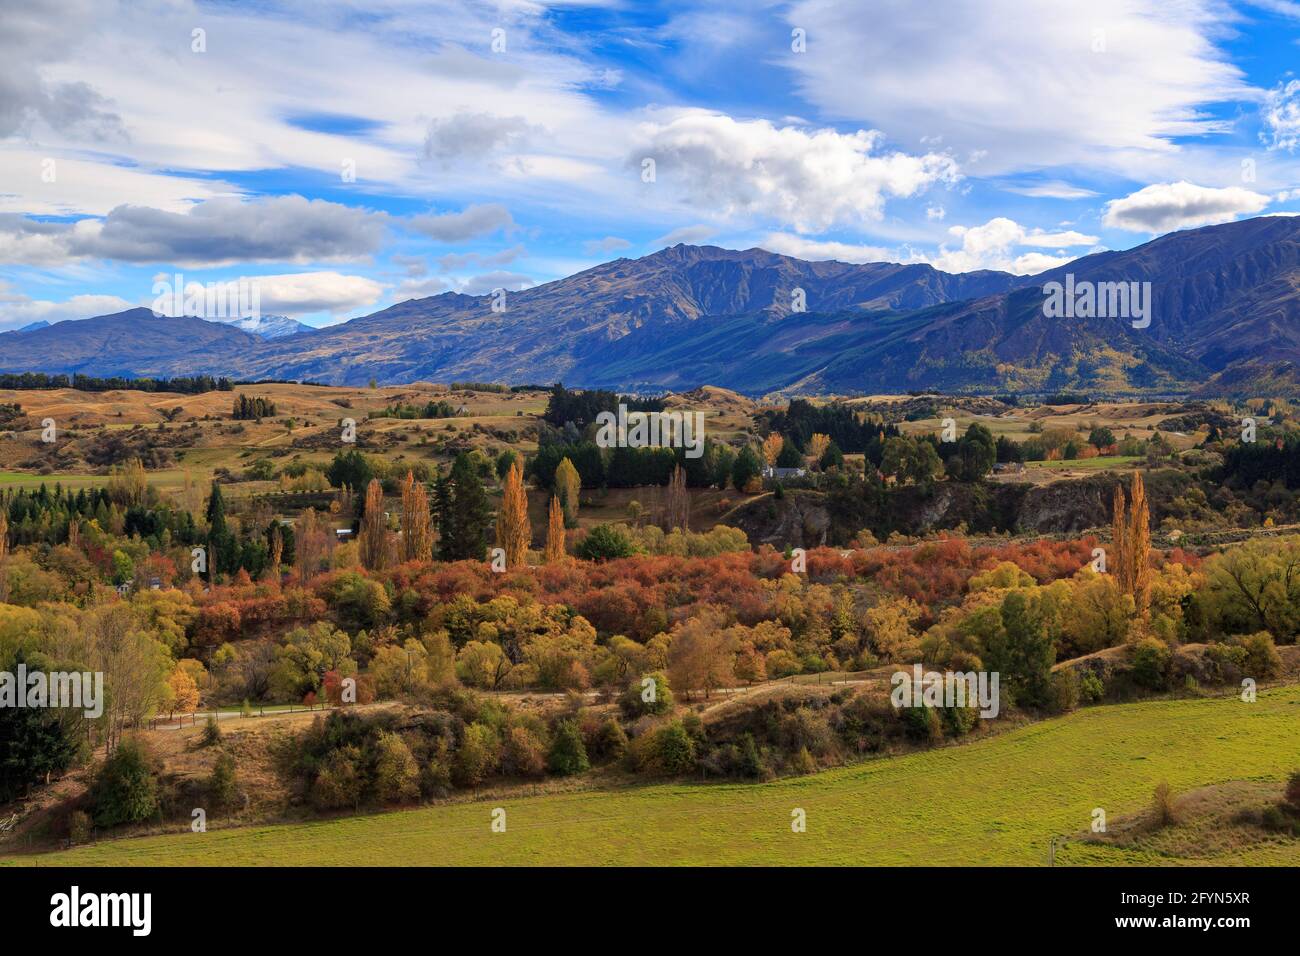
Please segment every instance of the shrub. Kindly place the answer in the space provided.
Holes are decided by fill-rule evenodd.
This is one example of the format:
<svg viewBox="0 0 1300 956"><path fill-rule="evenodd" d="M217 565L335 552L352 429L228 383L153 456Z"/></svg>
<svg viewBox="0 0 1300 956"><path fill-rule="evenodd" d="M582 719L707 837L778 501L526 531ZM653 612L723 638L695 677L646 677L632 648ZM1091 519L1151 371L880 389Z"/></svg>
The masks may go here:
<svg viewBox="0 0 1300 956"><path fill-rule="evenodd" d="M696 763L696 752L694 742L680 721L674 721L659 730L655 735L654 757L657 763L666 772L672 774L683 774L694 770Z"/></svg>
<svg viewBox="0 0 1300 956"><path fill-rule="evenodd" d="M801 747L792 760L791 765L793 772L800 775L804 775L812 773L817 770L817 765L815 760L809 751L806 747Z"/></svg>
<svg viewBox="0 0 1300 956"><path fill-rule="evenodd" d="M563 720L557 725L554 738L548 758L548 767L554 773L561 775L572 775L584 772L589 769L590 765L580 731L576 723L571 720Z"/></svg>
<svg viewBox="0 0 1300 956"><path fill-rule="evenodd" d="M1284 802L1286 807L1293 813L1300 815L1300 770L1291 775L1288 781L1284 794Z"/></svg>
<svg viewBox="0 0 1300 956"><path fill-rule="evenodd" d="M331 751L325 758L315 780L311 793L312 802L320 809L357 808L361 802L363 782L358 766L361 751L353 745Z"/></svg>
<svg viewBox="0 0 1300 956"><path fill-rule="evenodd" d="M486 724L474 722L465 729L464 738L455 756L453 777L461 786L476 786L497 769L500 761L500 743L495 730Z"/></svg>
<svg viewBox="0 0 1300 956"><path fill-rule="evenodd" d="M145 820L157 814L160 808L159 789L154 758L138 738L129 738L122 741L104 764L93 787L94 821L98 826L108 827Z"/></svg>
<svg viewBox="0 0 1300 956"><path fill-rule="evenodd" d="M596 736L596 750L599 757L603 759L618 759L624 756L628 747L628 737L621 724L616 718L611 717L602 724Z"/></svg>
<svg viewBox="0 0 1300 956"><path fill-rule="evenodd" d="M1133 648L1132 661L1133 680L1139 685L1152 690L1163 690L1167 685L1167 669L1170 658L1170 652L1166 644L1158 639L1149 637L1138 642Z"/></svg>
<svg viewBox="0 0 1300 956"><path fill-rule="evenodd" d="M904 725L906 735L911 739L923 742L935 742L941 738L941 731L939 717L933 708L925 706L901 707L897 712Z"/></svg>
<svg viewBox="0 0 1300 956"><path fill-rule="evenodd" d="M376 743L378 754L375 766L375 789L377 797L383 802L401 802L415 799L420 793L420 775L419 768L407 744L397 733L381 732Z"/></svg>
<svg viewBox="0 0 1300 956"><path fill-rule="evenodd" d="M216 758L208 783L208 791L215 806L221 808L230 807L234 805L237 795L236 766L234 759L228 754L223 753Z"/></svg>
<svg viewBox="0 0 1300 956"><path fill-rule="evenodd" d="M526 726L514 726L509 729L505 738L502 764L504 772L511 775L529 777L539 777L544 774L546 767L545 744Z"/></svg>
<svg viewBox="0 0 1300 956"><path fill-rule="evenodd" d="M200 745L204 747L208 747L216 745L220 743L222 739L222 733L215 715L209 715L205 724L204 730L200 738Z"/></svg>
<svg viewBox="0 0 1300 956"><path fill-rule="evenodd" d="M1089 702L1097 702L1103 698L1105 691L1104 685L1099 675L1091 670L1087 670L1080 681L1080 694L1083 699Z"/></svg>
<svg viewBox="0 0 1300 956"><path fill-rule="evenodd" d="M1177 813L1174 796L1168 782L1162 782L1156 786L1153 796L1153 817L1155 824L1159 829L1177 823Z"/></svg>
<svg viewBox="0 0 1300 956"><path fill-rule="evenodd" d="M619 705L625 717L630 719L647 715L662 715L672 710L674 699L666 675L661 672L655 672L632 682L619 700ZM646 693L652 689L643 683L646 677L654 681L653 693ZM648 695L651 699L645 700Z"/></svg>
<svg viewBox="0 0 1300 956"><path fill-rule="evenodd" d="M89 841L92 830L92 821L90 815L83 811L77 810L70 815L68 825L69 840L73 844L82 844Z"/></svg>
<svg viewBox="0 0 1300 956"><path fill-rule="evenodd" d="M615 525L596 525L575 548L575 555L583 560L598 561L629 557L635 553L635 546L623 529Z"/></svg>
<svg viewBox="0 0 1300 956"><path fill-rule="evenodd" d="M1077 673L1067 668L1054 673L1051 681L1050 708L1053 713L1062 714L1072 711L1078 707L1081 695L1081 683Z"/></svg>
<svg viewBox="0 0 1300 956"><path fill-rule="evenodd" d="M1243 664L1246 673L1257 680L1271 678L1281 671L1282 661L1275 647L1273 637L1266 630L1251 635L1235 638L1232 643L1243 648L1246 652Z"/></svg>

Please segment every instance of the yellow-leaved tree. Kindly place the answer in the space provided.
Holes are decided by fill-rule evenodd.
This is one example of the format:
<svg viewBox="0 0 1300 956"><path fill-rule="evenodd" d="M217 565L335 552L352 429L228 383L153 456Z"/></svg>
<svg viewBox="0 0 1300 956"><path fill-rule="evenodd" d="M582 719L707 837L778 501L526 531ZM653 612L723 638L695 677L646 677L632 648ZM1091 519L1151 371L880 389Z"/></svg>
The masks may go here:
<svg viewBox="0 0 1300 956"><path fill-rule="evenodd" d="M579 473L569 458L565 457L556 469L554 483L554 492L559 499L563 511L566 527L577 527L581 481Z"/></svg>
<svg viewBox="0 0 1300 956"><path fill-rule="evenodd" d="M527 500L520 461L517 457L512 461L503 483L503 499L496 523L496 545L504 550L507 568L520 568L526 565L527 554L531 539L531 531L527 511Z"/></svg>

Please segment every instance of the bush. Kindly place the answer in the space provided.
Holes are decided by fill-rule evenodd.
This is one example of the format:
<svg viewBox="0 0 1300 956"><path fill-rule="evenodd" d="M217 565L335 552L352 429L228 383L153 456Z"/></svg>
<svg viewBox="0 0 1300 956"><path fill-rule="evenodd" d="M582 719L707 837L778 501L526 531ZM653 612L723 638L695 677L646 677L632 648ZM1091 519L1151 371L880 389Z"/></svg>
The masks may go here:
<svg viewBox="0 0 1300 956"><path fill-rule="evenodd" d="M200 738L200 745L204 747L208 747L216 745L220 743L222 739L222 732L219 726L217 718L213 715L209 715L205 724L204 730Z"/></svg>
<svg viewBox="0 0 1300 956"><path fill-rule="evenodd" d="M1284 794L1284 804L1291 812L1300 815L1300 771L1292 774L1288 781Z"/></svg>
<svg viewBox="0 0 1300 956"><path fill-rule="evenodd" d="M1170 651L1165 643L1155 638L1145 638L1135 645L1132 656L1132 665L1133 679L1138 685L1153 690L1163 690L1167 685L1167 670L1170 658Z"/></svg>
<svg viewBox="0 0 1300 956"><path fill-rule="evenodd" d="M1176 823L1178 815L1172 790L1167 782L1162 782L1156 786L1153 796L1153 817L1156 827L1162 828Z"/></svg>
<svg viewBox="0 0 1300 956"><path fill-rule="evenodd" d="M540 777L545 773L546 767L545 745L527 726L513 726L506 734L502 764L504 772L510 775L528 777Z"/></svg>
<svg viewBox="0 0 1300 956"><path fill-rule="evenodd" d="M567 776L588 771L590 765L581 733L575 722L571 720L564 720L559 722L548 758L548 767L554 773Z"/></svg>
<svg viewBox="0 0 1300 956"><path fill-rule="evenodd" d="M574 552L576 556L584 560L599 561L629 557L636 552L635 545L619 526L606 524L595 526L577 546Z"/></svg>
<svg viewBox="0 0 1300 956"><path fill-rule="evenodd" d="M794 773L801 775L813 773L817 770L817 765L815 760L809 751L806 747L801 747L792 760L791 766Z"/></svg>
<svg viewBox="0 0 1300 956"><path fill-rule="evenodd" d="M420 788L420 772L414 757L402 737L393 732L381 732L376 747L378 754L375 766L375 794L382 802L399 802L412 800L419 796Z"/></svg>
<svg viewBox="0 0 1300 956"><path fill-rule="evenodd" d="M1235 638L1232 642L1245 650L1245 658L1242 665L1248 675L1258 680L1274 677L1281 671L1282 661L1276 649L1272 635L1265 630L1251 635Z"/></svg>
<svg viewBox="0 0 1300 956"><path fill-rule="evenodd" d="M90 815L83 811L78 810L69 815L68 828L69 841L73 844L83 844L90 841L92 830L92 821Z"/></svg>
<svg viewBox="0 0 1300 956"><path fill-rule="evenodd" d="M625 717L632 719L647 715L661 715L669 712L673 709L674 699L666 675L661 672L655 672L632 682L619 699L619 706ZM651 701L645 699L650 688L642 685L646 678L653 679L654 685Z"/></svg>
<svg viewBox="0 0 1300 956"><path fill-rule="evenodd" d="M1077 673L1067 668L1056 672L1052 675L1050 698L1050 708L1053 713L1062 714L1072 711L1078 707L1081 695L1081 683Z"/></svg>
<svg viewBox="0 0 1300 956"><path fill-rule="evenodd" d="M155 759L138 738L129 738L122 741L104 764L93 787L94 819L97 826L106 827L142 821L156 815L161 810Z"/></svg>
<svg viewBox="0 0 1300 956"><path fill-rule="evenodd" d="M621 724L616 718L611 717L602 724L596 736L596 751L598 756L603 759L620 759L626 754L628 746L628 737Z"/></svg>
<svg viewBox="0 0 1300 956"><path fill-rule="evenodd" d="M208 783L208 792L214 805L219 808L226 808L234 805L237 797L236 767L234 759L228 754L223 753L216 758Z"/></svg>
<svg viewBox="0 0 1300 956"><path fill-rule="evenodd" d="M465 729L464 738L455 756L453 777L461 786L477 786L489 775L497 769L500 761L500 743L495 730L486 724L474 722Z"/></svg>
<svg viewBox="0 0 1300 956"><path fill-rule="evenodd" d="M1103 682L1098 674L1091 670L1087 670L1080 681L1080 694L1083 699L1089 702L1097 702L1103 698L1105 691Z"/></svg>
<svg viewBox="0 0 1300 956"><path fill-rule="evenodd" d="M696 765L696 753L694 741L680 721L674 721L659 730L655 735L654 758L661 769L670 774L683 774L693 771Z"/></svg>
<svg viewBox="0 0 1300 956"><path fill-rule="evenodd" d="M361 802L363 782L358 766L360 752L358 748L351 746L332 750L325 758L315 780L311 793L312 802L320 809L357 808Z"/></svg>
<svg viewBox="0 0 1300 956"><path fill-rule="evenodd" d="M939 717L933 708L925 706L901 707L897 712L904 725L906 735L911 739L922 742L936 742L942 737Z"/></svg>

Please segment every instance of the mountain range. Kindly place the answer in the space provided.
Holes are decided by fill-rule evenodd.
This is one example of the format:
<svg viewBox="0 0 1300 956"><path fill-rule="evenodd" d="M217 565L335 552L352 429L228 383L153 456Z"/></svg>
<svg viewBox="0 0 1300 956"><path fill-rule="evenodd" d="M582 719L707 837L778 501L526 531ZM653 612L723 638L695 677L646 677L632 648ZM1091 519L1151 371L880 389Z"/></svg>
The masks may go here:
<svg viewBox="0 0 1300 956"><path fill-rule="evenodd" d="M158 318L144 308L4 335L0 342L0 371L149 376L205 374L347 383L469 380L678 391L709 383L749 394L944 391L1020 392L1085 391L1101 394L1300 395L1300 217L1274 216L1172 233L1126 251L1095 253L1034 277L991 271L949 274L924 264L811 262L766 251L677 245L638 259L616 259L568 277L497 298L450 293L412 300L317 331L278 316L274 331L190 318ZM1150 283L1150 324L1136 329L1130 315L1051 317L1043 288L1054 281L1077 289L1095 283Z"/></svg>

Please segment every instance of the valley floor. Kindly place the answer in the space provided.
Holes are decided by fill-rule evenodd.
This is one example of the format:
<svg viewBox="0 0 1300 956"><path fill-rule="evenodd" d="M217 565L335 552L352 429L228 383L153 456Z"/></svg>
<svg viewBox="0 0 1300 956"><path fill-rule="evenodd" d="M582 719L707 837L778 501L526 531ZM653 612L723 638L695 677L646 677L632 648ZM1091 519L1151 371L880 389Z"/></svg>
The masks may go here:
<svg viewBox="0 0 1300 956"><path fill-rule="evenodd" d="M1272 835L1247 824L1229 841L1178 840L1176 834L1129 845L1084 843L1096 807L1115 823L1146 811L1156 784L1166 780L1177 794L1232 781L1254 781L1252 793L1276 787L1300 766L1300 685L1262 691L1255 704L1232 697L1156 701L1089 708L972 743L879 760L768 784L667 784L449 804L359 817L107 841L65 852L4 859L6 863L45 865L743 865L1047 865L1052 837L1058 839L1056 865L1120 864L1300 865L1300 838ZM506 812L506 832L493 833L490 814L499 805ZM792 813L806 813L806 832L791 832ZM1198 809L1185 826L1205 826ZM1215 791L1230 796L1238 784ZM1214 804L1197 795L1195 806Z"/></svg>

